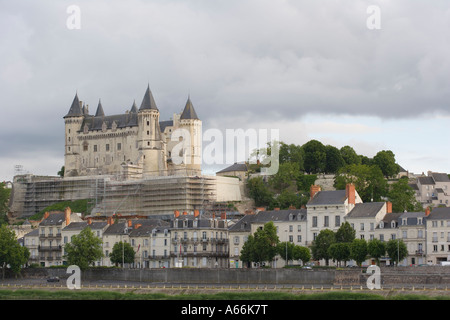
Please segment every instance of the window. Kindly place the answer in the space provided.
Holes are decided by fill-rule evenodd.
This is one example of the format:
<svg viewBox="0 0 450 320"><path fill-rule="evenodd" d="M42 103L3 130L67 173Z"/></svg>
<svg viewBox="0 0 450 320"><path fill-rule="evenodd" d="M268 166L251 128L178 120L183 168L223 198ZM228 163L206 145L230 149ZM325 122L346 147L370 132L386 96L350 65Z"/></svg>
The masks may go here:
<svg viewBox="0 0 450 320"><path fill-rule="evenodd" d="M98 150L97 145L94 145L94 152L97 152Z"/></svg>
<svg viewBox="0 0 450 320"><path fill-rule="evenodd" d="M106 144L106 151L110 151L110 145L108 144Z"/></svg>
<svg viewBox="0 0 450 320"><path fill-rule="evenodd" d="M402 232L402 236L405 240L407 237L407 231L405 230L403 231Z"/></svg>
<svg viewBox="0 0 450 320"><path fill-rule="evenodd" d="M340 216L338 215L339 216L335 216L335 226L338 227L340 226Z"/></svg>
<svg viewBox="0 0 450 320"><path fill-rule="evenodd" d="M324 227L328 227L329 225L329 217L328 216L324 216Z"/></svg>
<svg viewBox="0 0 450 320"><path fill-rule="evenodd" d="M364 223L360 223L360 231L364 231Z"/></svg>
<svg viewBox="0 0 450 320"><path fill-rule="evenodd" d="M289 225L289 232L293 232L293 226L291 225Z"/></svg>
<svg viewBox="0 0 450 320"><path fill-rule="evenodd" d="M302 242L302 237L303 236L299 235L297 237L297 242Z"/></svg>
<svg viewBox="0 0 450 320"><path fill-rule="evenodd" d="M313 217L312 222L312 227L317 227L317 216L313 216L312 219Z"/></svg>
<svg viewBox="0 0 450 320"><path fill-rule="evenodd" d="M120 151L121 149L121 143L117 143L117 150Z"/></svg>

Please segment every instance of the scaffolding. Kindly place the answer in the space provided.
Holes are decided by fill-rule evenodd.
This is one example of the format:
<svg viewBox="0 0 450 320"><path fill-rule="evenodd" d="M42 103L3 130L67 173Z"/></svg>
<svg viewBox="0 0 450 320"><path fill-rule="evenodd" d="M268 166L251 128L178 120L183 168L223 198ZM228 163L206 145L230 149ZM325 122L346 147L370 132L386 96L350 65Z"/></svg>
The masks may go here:
<svg viewBox="0 0 450 320"><path fill-rule="evenodd" d="M138 180L124 180L117 176L90 176L63 178L57 177L40 177L31 175L15 176L11 208L16 216L25 217L31 216L48 206L61 201L87 199L93 216L111 216L115 214L127 215L132 214L144 216L172 214L176 210L191 212L195 210L204 210L217 200L217 178L212 176L170 176L150 177Z"/></svg>

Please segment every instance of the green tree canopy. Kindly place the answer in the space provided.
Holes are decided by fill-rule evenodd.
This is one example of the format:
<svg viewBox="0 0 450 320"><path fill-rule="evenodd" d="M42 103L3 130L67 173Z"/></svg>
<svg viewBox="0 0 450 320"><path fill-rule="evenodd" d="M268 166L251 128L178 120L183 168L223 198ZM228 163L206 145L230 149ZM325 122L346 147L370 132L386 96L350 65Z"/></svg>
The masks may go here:
<svg viewBox="0 0 450 320"><path fill-rule="evenodd" d="M408 254L408 251L406 246L402 239L392 239L387 242L386 247L386 251L391 260L392 263L398 265L398 262L402 261Z"/></svg>
<svg viewBox="0 0 450 320"><path fill-rule="evenodd" d="M322 229L316 237L316 239L312 242L311 249L312 255L315 260L319 260L324 259L328 267L329 264L329 260L331 257L328 250L331 245L336 242L335 234L332 230L328 229Z"/></svg>
<svg viewBox="0 0 450 320"><path fill-rule="evenodd" d="M355 151L351 146L345 146L340 149L340 151L341 155L346 165L350 165L354 164L357 165L361 164L361 158Z"/></svg>
<svg viewBox="0 0 450 320"><path fill-rule="evenodd" d="M7 216L8 210L8 204L11 190L7 188L6 187L4 182L0 183L0 225L7 224L8 224L8 220Z"/></svg>
<svg viewBox="0 0 450 320"><path fill-rule="evenodd" d="M378 239L373 239L368 241L367 250L369 255L375 259L376 260L376 264L379 265L379 259L385 255L386 251L386 244L380 240Z"/></svg>
<svg viewBox="0 0 450 320"><path fill-rule="evenodd" d="M250 179L249 178L247 185L249 194L251 198L255 201L255 205L258 206L269 206L273 200L273 195L264 181L262 177L255 177Z"/></svg>
<svg viewBox="0 0 450 320"><path fill-rule="evenodd" d="M10 229L7 225L4 224L0 226L0 265L2 269L2 278L5 279L5 272L8 266L10 267L13 272L17 275L20 271L22 266L25 265L29 257L29 252L27 248L21 246L18 242L14 231Z"/></svg>
<svg viewBox="0 0 450 320"><path fill-rule="evenodd" d="M337 261L339 266L340 266L342 261L343 262L350 260L350 244L352 243L346 242L338 242L331 244L328 250L329 255L332 259Z"/></svg>
<svg viewBox="0 0 450 320"><path fill-rule="evenodd" d="M114 244L113 249L109 256L112 263L113 263L117 266L122 263L122 268L124 263L133 263L135 259L135 252L131 245L129 243L120 241Z"/></svg>
<svg viewBox="0 0 450 320"><path fill-rule="evenodd" d="M346 222L342 223L338 230L336 232L336 242L345 243L350 243L355 239L356 231L353 229L348 221L344 221Z"/></svg>
<svg viewBox="0 0 450 320"><path fill-rule="evenodd" d="M103 257L102 244L102 240L95 235L90 228L91 227L86 227L77 235L72 236L71 241L65 245L65 257L69 265L77 265L81 270L85 270L95 262Z"/></svg>
<svg viewBox="0 0 450 320"><path fill-rule="evenodd" d="M415 192L410 185L407 177L403 177L391 185L388 195L388 199L392 202L392 208L393 212L402 212L406 211L411 212L416 212L423 211L423 207L420 202L416 201Z"/></svg>
<svg viewBox="0 0 450 320"><path fill-rule="evenodd" d="M324 145L320 142L316 140L310 140L301 147L304 151L304 168L306 172L311 173L321 173L325 171L326 167L326 149Z"/></svg>
<svg viewBox="0 0 450 320"><path fill-rule="evenodd" d="M388 184L379 167L374 165L373 166L363 165L349 165L340 169L335 178L335 187L339 190L343 190L347 184L352 183L356 186L355 187L363 202L380 201L387 195Z"/></svg>
<svg viewBox="0 0 450 320"><path fill-rule="evenodd" d="M284 190L292 186L296 187L296 180L300 173L299 167L298 163L285 162L279 165L279 168L276 174L270 176L269 181L270 186L274 189L279 193Z"/></svg>
<svg viewBox="0 0 450 320"><path fill-rule="evenodd" d="M355 260L359 267L360 265L361 267L362 262L366 260L368 252L367 249L367 243L365 239L356 239L354 240L353 240L350 246L350 255L351 259Z"/></svg>
<svg viewBox="0 0 450 320"><path fill-rule="evenodd" d="M325 172L328 173L335 173L342 167L346 165L346 164L343 158L339 149L333 146L329 145L325 146L326 157L326 161Z"/></svg>
<svg viewBox="0 0 450 320"><path fill-rule="evenodd" d="M373 163L379 167L383 173L385 177L390 177L395 175L399 173L399 167L397 163L396 162L394 153L390 150L384 150L380 151L375 155L373 159Z"/></svg>
<svg viewBox="0 0 450 320"><path fill-rule="evenodd" d="M240 259L245 262L252 262L261 263L265 262L272 261L277 253L277 247L279 240L276 232L276 228L272 222L267 222L263 228L259 228L254 234L249 236L247 240L244 244L240 255Z"/></svg>

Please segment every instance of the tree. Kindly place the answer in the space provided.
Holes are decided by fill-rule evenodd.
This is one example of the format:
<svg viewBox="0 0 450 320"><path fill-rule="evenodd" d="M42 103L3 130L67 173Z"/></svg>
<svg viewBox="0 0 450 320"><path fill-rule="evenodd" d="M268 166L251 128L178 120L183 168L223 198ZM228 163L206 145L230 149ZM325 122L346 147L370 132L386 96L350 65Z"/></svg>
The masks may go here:
<svg viewBox="0 0 450 320"><path fill-rule="evenodd" d="M295 260L301 260L303 264L305 264L310 261L311 257L311 253L309 249L306 247L297 245L294 247L293 258Z"/></svg>
<svg viewBox="0 0 450 320"><path fill-rule="evenodd" d="M361 158L355 151L351 146L345 146L340 149L340 151L341 155L346 165L350 165L354 164L357 165L361 164Z"/></svg>
<svg viewBox="0 0 450 320"><path fill-rule="evenodd" d="M388 190L388 186L387 182L378 166L358 165L349 165L340 169L335 178L335 188L342 191L348 183L353 183L358 193L364 202L381 201L387 194Z"/></svg>
<svg viewBox="0 0 450 320"><path fill-rule="evenodd" d="M294 254L295 246L297 246L293 243L288 241L289 242L282 242L278 243L277 248L277 254L284 260L285 260L287 266L289 260L294 260Z"/></svg>
<svg viewBox="0 0 450 320"><path fill-rule="evenodd" d="M326 150L324 145L320 142L316 140L311 140L302 146L304 153L304 168L306 172L311 173L321 173L325 171L326 165Z"/></svg>
<svg viewBox="0 0 450 320"><path fill-rule="evenodd" d="M312 243L311 247L312 255L316 261L317 260L324 259L328 267L329 264L329 260L331 257L328 250L331 245L335 242L335 234L332 230L328 229L324 229L320 231L320 232Z"/></svg>
<svg viewBox="0 0 450 320"><path fill-rule="evenodd" d="M121 263L123 268L124 267L124 263L133 263L135 259L135 252L131 245L129 243L120 241L114 244L113 249L109 256L112 263L113 263L117 266Z"/></svg>
<svg viewBox="0 0 450 320"><path fill-rule="evenodd" d="M317 178L317 175L313 174L308 175L300 173L297 177L297 190L302 191L309 193L311 185L315 185L314 184Z"/></svg>
<svg viewBox="0 0 450 320"><path fill-rule="evenodd" d="M257 177L249 179L247 184L249 192L250 197L255 201L255 205L258 206L268 206L273 200L273 195L263 180L262 177Z"/></svg>
<svg viewBox="0 0 450 320"><path fill-rule="evenodd" d="M296 179L300 173L299 166L297 163L286 162L279 165L279 168L276 174L270 176L269 184L277 191L280 192L292 186L296 186Z"/></svg>
<svg viewBox="0 0 450 320"><path fill-rule="evenodd" d="M387 242L386 247L386 251L392 262L398 265L399 261L403 260L408 254L408 251L406 246L402 239L392 239Z"/></svg>
<svg viewBox="0 0 450 320"><path fill-rule="evenodd" d="M277 253L277 246L279 242L278 237L276 233L276 228L272 222L267 222L263 228L259 228L253 235L249 236L241 251L240 257L242 261L247 262L252 262L261 263L273 260Z"/></svg>
<svg viewBox="0 0 450 320"><path fill-rule="evenodd" d="M85 270L96 261L103 257L102 244L102 240L95 235L89 227L85 227L78 235L74 235L71 239L71 242L65 245L65 257L69 265L77 265L81 270Z"/></svg>
<svg viewBox="0 0 450 320"><path fill-rule="evenodd" d="M371 257L375 259L377 265L379 265L379 259L386 254L386 244L380 240L378 239L373 239L368 241L367 249L368 253Z"/></svg>
<svg viewBox="0 0 450 320"><path fill-rule="evenodd" d="M416 201L415 192L409 184L408 177L402 177L396 182L391 185L388 195L388 199L392 202L392 208L393 212L402 212L406 211L411 212L416 212L423 211L423 207L420 202Z"/></svg>
<svg viewBox="0 0 450 320"><path fill-rule="evenodd" d="M353 229L348 221L345 221L339 228L336 232L336 242L345 243L350 243L355 239L356 231Z"/></svg>
<svg viewBox="0 0 450 320"><path fill-rule="evenodd" d="M340 152L340 150L333 146L329 145L328 144L325 148L326 156L326 161L325 172L328 173L335 173L342 167L346 165L346 164Z"/></svg>
<svg viewBox="0 0 450 320"><path fill-rule="evenodd" d="M350 260L350 243L346 242L337 242L332 244L331 244L328 250L330 252L328 252L330 256L332 259L337 261L339 266L340 266L342 261L346 261Z"/></svg>
<svg viewBox="0 0 450 320"><path fill-rule="evenodd" d="M293 191L284 190L276 199L277 207L279 207L282 209L287 209L291 206L293 206L296 208L301 208L302 205L306 204L309 199L310 198L308 198L297 193L291 192Z"/></svg>
<svg viewBox="0 0 450 320"><path fill-rule="evenodd" d="M373 161L373 163L379 167L383 173L385 177L390 177L395 175L399 173L399 167L397 163L396 162L394 153L390 150L382 150L384 151L380 151L374 156Z"/></svg>
<svg viewBox="0 0 450 320"><path fill-rule="evenodd" d="M0 225L7 224L8 224L8 220L7 216L8 210L8 204L11 190L7 188L6 187L4 182L0 183Z"/></svg>
<svg viewBox="0 0 450 320"><path fill-rule="evenodd" d="M299 170L304 170L303 160L304 154L304 153L303 149L299 146L293 144L289 144L289 145L282 142L280 142L279 149L279 158L280 164L287 163L295 163L299 166Z"/></svg>
<svg viewBox="0 0 450 320"><path fill-rule="evenodd" d="M361 267L362 262L366 260L367 254L367 243L365 239L357 239L353 240L350 246L350 258L354 260L355 260L359 267L360 265Z"/></svg>
<svg viewBox="0 0 450 320"><path fill-rule="evenodd" d="M64 177L65 171L65 166L62 166L60 170L60 172L59 170L57 174L61 177Z"/></svg>
<svg viewBox="0 0 450 320"><path fill-rule="evenodd" d="M8 264L12 271L17 275L20 271L22 265L26 264L29 257L29 252L27 248L20 246L16 238L15 232L9 228L5 225L0 225L0 265L2 269L2 277L4 280L6 271Z"/></svg>

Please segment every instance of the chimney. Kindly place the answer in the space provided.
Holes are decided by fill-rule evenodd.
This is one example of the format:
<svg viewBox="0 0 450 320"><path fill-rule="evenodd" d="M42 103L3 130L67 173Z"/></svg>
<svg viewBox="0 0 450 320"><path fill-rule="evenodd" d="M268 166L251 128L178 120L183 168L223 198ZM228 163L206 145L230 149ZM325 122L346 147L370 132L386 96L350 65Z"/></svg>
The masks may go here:
<svg viewBox="0 0 450 320"><path fill-rule="evenodd" d="M431 212L430 207L427 207L425 211L425 215L428 216L430 213Z"/></svg>
<svg viewBox="0 0 450 320"><path fill-rule="evenodd" d="M387 203L386 201L386 213L392 213L392 202L388 201Z"/></svg>
<svg viewBox="0 0 450 320"><path fill-rule="evenodd" d="M291 205L289 206L289 210L294 210L297 208L295 206Z"/></svg>
<svg viewBox="0 0 450 320"><path fill-rule="evenodd" d="M88 218L87 221L88 225L91 225L92 223L92 218Z"/></svg>
<svg viewBox="0 0 450 320"><path fill-rule="evenodd" d="M47 219L49 216L49 212L45 212L43 218L43 219Z"/></svg>
<svg viewBox="0 0 450 320"><path fill-rule="evenodd" d="M315 195L316 193L321 191L321 187L318 185L311 185L310 190L310 199L312 199Z"/></svg>
<svg viewBox="0 0 450 320"><path fill-rule="evenodd" d="M260 212L258 211L266 211L266 208L264 207L257 207L256 210L256 211Z"/></svg>
<svg viewBox="0 0 450 320"><path fill-rule="evenodd" d="M346 187L346 197L348 200L348 204L352 204L355 205L356 199L355 190L355 186L352 184L347 184Z"/></svg>
<svg viewBox="0 0 450 320"><path fill-rule="evenodd" d="M183 213L183 215L187 215L188 214L185 210Z"/></svg>
<svg viewBox="0 0 450 320"><path fill-rule="evenodd" d="M132 220L128 220L127 223L128 223L128 227L132 227Z"/></svg>
<svg viewBox="0 0 450 320"><path fill-rule="evenodd" d="M198 217L200 213L199 214L199 210L194 210L194 217Z"/></svg>
<svg viewBox="0 0 450 320"><path fill-rule="evenodd" d="M278 207L274 208L275 211L279 211L280 209L281 208Z"/></svg>
<svg viewBox="0 0 450 320"><path fill-rule="evenodd" d="M224 213L221 213L221 218L222 220L226 220L226 212L222 212Z"/></svg>
<svg viewBox="0 0 450 320"><path fill-rule="evenodd" d="M64 211L65 215L65 220L66 226L70 224L70 216L72 212L70 208L71 207L66 207Z"/></svg>
<svg viewBox="0 0 450 320"><path fill-rule="evenodd" d="M135 223L134 229L137 229L141 227L143 225L138 223L136 225Z"/></svg>
<svg viewBox="0 0 450 320"><path fill-rule="evenodd" d="M174 217L177 218L179 217L180 213L178 210L175 210L174 213Z"/></svg>

